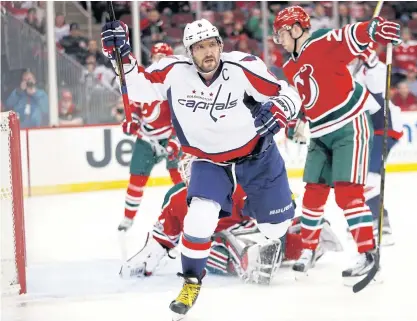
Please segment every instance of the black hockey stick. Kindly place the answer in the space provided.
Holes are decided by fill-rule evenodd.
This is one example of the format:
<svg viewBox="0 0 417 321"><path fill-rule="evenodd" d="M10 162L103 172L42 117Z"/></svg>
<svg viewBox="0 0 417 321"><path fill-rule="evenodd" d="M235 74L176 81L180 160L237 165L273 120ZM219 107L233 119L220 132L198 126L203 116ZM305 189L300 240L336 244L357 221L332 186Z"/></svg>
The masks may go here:
<svg viewBox="0 0 417 321"><path fill-rule="evenodd" d="M387 55L386 62L387 66L386 81L385 95L384 106L384 129L382 155L381 179L380 202L378 225L378 239L376 251L375 261L374 265L367 275L363 279L353 286L353 292L356 293L364 289L374 278L378 271L380 267L381 246L382 238L382 234L384 211L384 201L385 183L386 165L388 150L388 141L388 118L389 114L390 92L391 81L392 61L392 56L393 46L390 42L387 46Z"/></svg>
<svg viewBox="0 0 417 321"><path fill-rule="evenodd" d="M132 121L132 117L130 108L126 82L124 72L121 55L119 50L115 50L116 61L121 90L124 108L126 120L130 123ZM115 14L113 6L112 1L107 1L107 5L109 17L110 21L116 21Z"/></svg>

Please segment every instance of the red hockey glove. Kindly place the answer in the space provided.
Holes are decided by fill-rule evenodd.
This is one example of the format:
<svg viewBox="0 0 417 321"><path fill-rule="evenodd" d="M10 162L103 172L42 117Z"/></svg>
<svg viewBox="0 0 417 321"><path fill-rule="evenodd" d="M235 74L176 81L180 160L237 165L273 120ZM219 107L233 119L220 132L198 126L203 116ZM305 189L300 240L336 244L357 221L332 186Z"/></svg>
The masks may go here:
<svg viewBox="0 0 417 321"><path fill-rule="evenodd" d="M136 135L139 137L141 137L142 136L139 131L140 125L138 121L134 120L131 121L133 122L129 122L126 120L124 120L122 124L122 128L124 133L127 135Z"/></svg>
<svg viewBox="0 0 417 321"><path fill-rule="evenodd" d="M393 45L397 45L401 43L400 32L401 27L398 23L385 20L384 18L377 16L370 21L368 27L368 33L372 41L379 43L383 45L387 45L388 43L392 43Z"/></svg>
<svg viewBox="0 0 417 321"><path fill-rule="evenodd" d="M168 154L168 158L170 161L174 160L179 156L180 148L180 144L176 137L171 137L168 142L167 148L166 149Z"/></svg>

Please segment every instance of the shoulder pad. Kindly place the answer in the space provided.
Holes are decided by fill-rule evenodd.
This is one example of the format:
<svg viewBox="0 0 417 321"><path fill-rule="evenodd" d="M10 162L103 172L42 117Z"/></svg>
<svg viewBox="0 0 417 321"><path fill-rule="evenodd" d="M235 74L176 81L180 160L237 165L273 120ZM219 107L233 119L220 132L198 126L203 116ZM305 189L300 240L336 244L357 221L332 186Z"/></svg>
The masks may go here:
<svg viewBox="0 0 417 321"><path fill-rule="evenodd" d="M168 56L161 59L159 62L151 64L150 66L146 68L146 72L151 72L155 70L160 70L164 69L169 66L176 63L187 63L191 65L192 65L191 59L185 56L181 55L171 55L173 56Z"/></svg>

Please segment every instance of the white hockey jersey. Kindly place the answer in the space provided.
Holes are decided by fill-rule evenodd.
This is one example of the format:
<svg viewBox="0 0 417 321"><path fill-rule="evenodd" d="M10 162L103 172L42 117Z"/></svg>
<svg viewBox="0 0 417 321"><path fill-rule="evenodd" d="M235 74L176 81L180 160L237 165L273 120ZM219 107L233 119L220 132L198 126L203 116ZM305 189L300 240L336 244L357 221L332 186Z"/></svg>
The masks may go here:
<svg viewBox="0 0 417 321"><path fill-rule="evenodd" d="M379 60L374 68L367 68L366 66L362 66L355 76L355 80L364 85L375 99L375 104L370 109L375 135L383 135L384 121L384 117L383 110L385 94L386 70L386 65ZM403 134L403 122L401 118L401 109L390 101L389 108L389 120L388 135L395 139L400 139Z"/></svg>
<svg viewBox="0 0 417 321"><path fill-rule="evenodd" d="M250 111L243 101L245 93L258 102L266 102L270 96L283 96L288 104L281 107L289 121L297 115L301 105L301 101L297 92L284 81L278 81L269 71L261 59L255 56L240 52L221 53L221 64L211 81L206 81L201 77L190 59L183 56L172 56L161 59L158 63L152 65L145 70L133 61L131 65L124 65L128 94L130 99L140 102L147 102L168 100L171 110L171 117L177 135L184 151L201 158L206 158L216 162L221 162L248 155L253 151L259 139L254 126L254 120Z"/></svg>

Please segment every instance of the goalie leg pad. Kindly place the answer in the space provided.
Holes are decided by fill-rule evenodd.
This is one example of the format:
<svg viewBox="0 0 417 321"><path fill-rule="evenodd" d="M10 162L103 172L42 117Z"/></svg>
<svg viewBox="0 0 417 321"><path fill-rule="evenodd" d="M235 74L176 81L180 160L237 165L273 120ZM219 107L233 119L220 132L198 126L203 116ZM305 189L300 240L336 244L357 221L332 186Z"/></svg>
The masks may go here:
<svg viewBox="0 0 417 321"><path fill-rule="evenodd" d="M228 269L230 256L228 249L222 244L213 241L210 251L210 255L207 261L206 269L211 273L216 274L225 275L229 273Z"/></svg>

